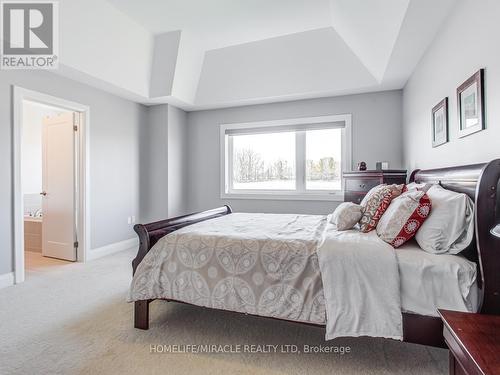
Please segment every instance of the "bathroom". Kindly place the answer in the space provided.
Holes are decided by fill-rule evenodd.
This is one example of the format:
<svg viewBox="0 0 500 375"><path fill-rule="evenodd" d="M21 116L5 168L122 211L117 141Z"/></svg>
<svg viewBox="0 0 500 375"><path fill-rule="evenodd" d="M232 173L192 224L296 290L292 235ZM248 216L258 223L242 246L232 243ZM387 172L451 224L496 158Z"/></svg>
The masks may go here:
<svg viewBox="0 0 500 375"><path fill-rule="evenodd" d="M42 232L43 218L41 197L39 193L27 193L23 195L24 205L24 239L25 251L38 253L42 254Z"/></svg>
<svg viewBox="0 0 500 375"><path fill-rule="evenodd" d="M51 258L44 247L44 200L47 194L47 183L43 184L46 177L47 155L50 151L47 146L55 144L47 142L47 134L43 124L45 120L59 116L69 111L30 101L24 101L22 111L22 132L21 181L23 200L24 226L24 245L25 267L28 271L32 267L53 265L60 261ZM59 148L58 143L54 147Z"/></svg>

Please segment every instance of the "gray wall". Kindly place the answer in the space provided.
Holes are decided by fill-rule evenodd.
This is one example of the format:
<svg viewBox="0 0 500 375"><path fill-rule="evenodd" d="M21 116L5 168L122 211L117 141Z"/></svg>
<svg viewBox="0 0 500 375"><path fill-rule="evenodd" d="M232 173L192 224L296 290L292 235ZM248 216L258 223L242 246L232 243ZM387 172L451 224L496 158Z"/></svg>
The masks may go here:
<svg viewBox="0 0 500 375"><path fill-rule="evenodd" d="M155 221L186 213L187 155L186 147L187 141L187 114L182 110L167 104L162 104L149 107L147 121L142 128L140 139L141 146L140 177L141 195L140 200L141 220L145 222Z"/></svg>
<svg viewBox="0 0 500 375"><path fill-rule="evenodd" d="M168 198L167 194L168 186L168 176L167 172L168 154L167 136L168 120L168 105L165 104L148 107L147 121L143 125L140 134L140 190L141 194L140 199L140 217L143 222L150 222L165 219L168 215Z"/></svg>
<svg viewBox="0 0 500 375"><path fill-rule="evenodd" d="M370 168L375 168L375 161L389 161L392 168L398 168L402 166L403 151L401 146L402 134L401 128L402 116L402 91L388 91L377 93L307 100L194 112L188 113L188 182L188 211L196 211L215 207L229 203L236 211L259 212L325 214L333 211L337 202L269 200L224 200L220 198L219 182L220 178L219 127L220 124L302 117L351 113L353 120L353 164L365 160Z"/></svg>
<svg viewBox="0 0 500 375"><path fill-rule="evenodd" d="M187 148L187 113L180 109L169 105L168 108L168 196L168 217L177 216L187 213L187 196L186 192L187 182L187 159L188 155Z"/></svg>
<svg viewBox="0 0 500 375"><path fill-rule="evenodd" d="M0 71L0 178L1 182L0 187L0 274L11 272L13 268L13 217L12 166L12 84L45 93L90 106L91 110L90 145L90 163L91 235L91 247L96 248L135 237L131 225L127 224L127 216L139 216L139 134L141 125L145 122L147 109L143 106L114 96L82 84L58 76L48 72L34 71Z"/></svg>
<svg viewBox="0 0 500 375"><path fill-rule="evenodd" d="M500 51L498 47L500 5L499 0L459 0L455 6L448 20L417 67L404 90L404 137L405 163L408 168L427 168L483 162L500 157L499 141L500 137L500 66ZM487 130L463 138L458 138L458 129L456 88L480 68L486 68L485 83ZM431 108L446 96L449 96L449 110L450 142L436 148L431 147Z"/></svg>

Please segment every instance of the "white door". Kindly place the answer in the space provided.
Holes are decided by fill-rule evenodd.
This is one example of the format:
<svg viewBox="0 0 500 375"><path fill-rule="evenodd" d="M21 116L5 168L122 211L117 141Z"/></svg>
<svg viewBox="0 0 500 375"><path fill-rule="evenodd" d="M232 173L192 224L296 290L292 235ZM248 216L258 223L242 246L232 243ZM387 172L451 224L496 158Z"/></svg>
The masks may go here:
<svg viewBox="0 0 500 375"><path fill-rule="evenodd" d="M43 123L42 148L43 167L42 178L42 210L43 214L42 237L42 255L62 259L76 261L75 232L75 135L74 127L76 112L66 112L56 116L44 118Z"/></svg>

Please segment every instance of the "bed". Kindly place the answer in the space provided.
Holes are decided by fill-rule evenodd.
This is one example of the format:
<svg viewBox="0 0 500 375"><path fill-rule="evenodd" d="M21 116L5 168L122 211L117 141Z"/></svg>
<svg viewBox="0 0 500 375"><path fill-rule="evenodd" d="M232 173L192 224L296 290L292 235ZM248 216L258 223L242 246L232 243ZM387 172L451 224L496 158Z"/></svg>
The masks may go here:
<svg viewBox="0 0 500 375"><path fill-rule="evenodd" d="M320 246L321 234L328 224L326 216L254 214L232 213L229 206L134 227L140 238L139 252L133 262L134 277L129 298L134 304L134 324L136 328L149 329L149 304L157 299L187 303L203 307L226 310L324 327L326 323L324 289L316 250ZM411 173L410 182L438 183L449 190L465 193L475 201L475 237L470 246L458 256L435 255L425 253L412 241L395 252L401 278L399 282L401 291L402 341L443 347L442 324L435 307L485 313L500 313L500 278L498 273L500 258L497 254L500 240L489 232L498 221L499 203L496 192L499 187L500 159L489 163L431 170L418 170ZM379 239L366 236L366 240L373 241Z"/></svg>

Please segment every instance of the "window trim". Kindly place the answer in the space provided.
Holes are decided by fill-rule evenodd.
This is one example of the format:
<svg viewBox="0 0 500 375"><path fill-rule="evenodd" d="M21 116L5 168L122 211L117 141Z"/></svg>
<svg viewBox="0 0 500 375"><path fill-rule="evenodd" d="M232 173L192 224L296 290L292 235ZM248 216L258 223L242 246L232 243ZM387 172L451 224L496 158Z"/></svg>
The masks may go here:
<svg viewBox="0 0 500 375"><path fill-rule="evenodd" d="M220 199L255 199L278 200L303 200L332 201L343 201L344 197L343 185L343 177L341 182L342 189L337 191L323 190L305 190L305 132L300 132L296 138L296 190L245 190L239 189L236 193L230 186L226 186L226 182L231 185L232 182L229 176L231 157L226 158L226 154L231 155L230 150L232 142L228 142L226 150L226 134L227 130L252 128L253 129L282 126L307 125L311 125L311 128L316 128L321 124L340 122L344 123L341 133L342 141L342 172L352 169L352 114L340 114L334 115L321 116L254 122L223 124L220 125L219 143L220 153Z"/></svg>

